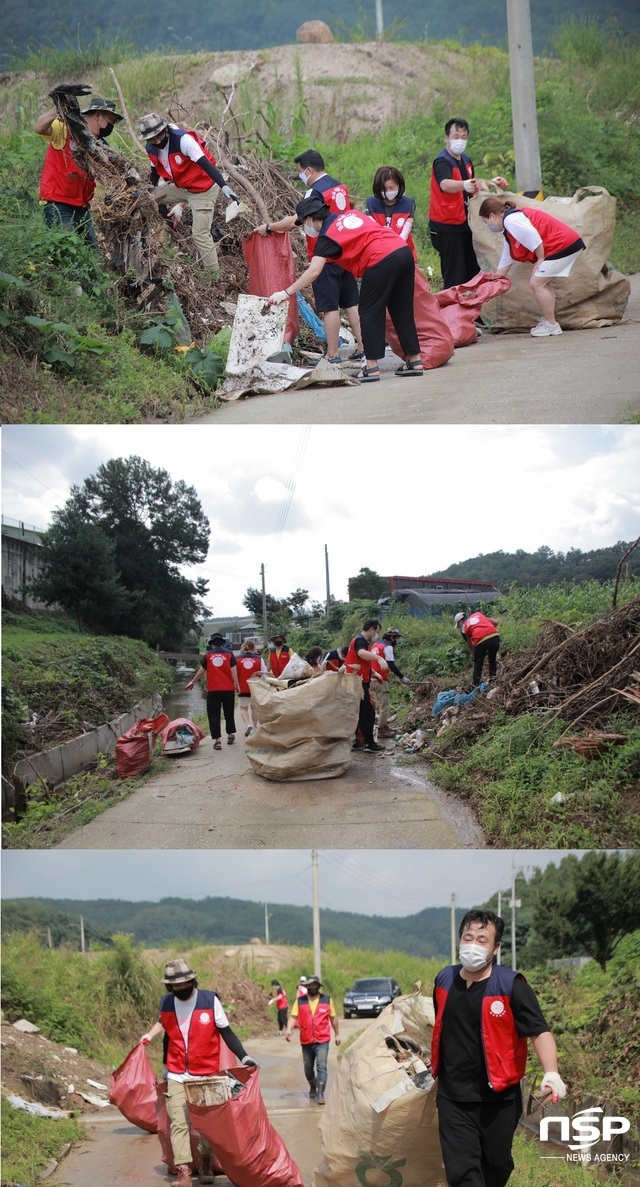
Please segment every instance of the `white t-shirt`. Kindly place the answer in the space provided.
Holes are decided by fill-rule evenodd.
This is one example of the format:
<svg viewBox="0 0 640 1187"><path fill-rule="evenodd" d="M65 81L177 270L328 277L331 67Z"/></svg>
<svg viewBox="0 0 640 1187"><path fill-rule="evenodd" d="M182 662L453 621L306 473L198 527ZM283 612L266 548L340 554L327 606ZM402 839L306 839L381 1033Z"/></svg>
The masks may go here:
<svg viewBox="0 0 640 1187"><path fill-rule="evenodd" d="M189 1031L192 1015L196 1005L197 997L197 990L195 990L187 1001L182 1001L178 998L174 997L175 1010L177 1022L183 1038L187 1052L189 1043ZM223 1008L216 995L214 1009L214 1021L217 1029L227 1027L229 1023ZM168 1079L180 1082L203 1079L209 1077L197 1076L186 1073L176 1073L168 1072Z"/></svg>
<svg viewBox="0 0 640 1187"><path fill-rule="evenodd" d="M184 133L180 140L179 151L182 156L187 157L194 161L199 161L204 155L202 148L198 143L193 136L188 133ZM158 159L163 165L171 176L173 176L169 158L169 143L163 147L157 149L157 155Z"/></svg>
<svg viewBox="0 0 640 1187"><path fill-rule="evenodd" d="M518 210L508 214L507 231L520 243L530 251L535 252L536 248L543 242L538 232L523 211ZM510 251L508 241L504 239L502 255L497 268L503 268L514 261Z"/></svg>

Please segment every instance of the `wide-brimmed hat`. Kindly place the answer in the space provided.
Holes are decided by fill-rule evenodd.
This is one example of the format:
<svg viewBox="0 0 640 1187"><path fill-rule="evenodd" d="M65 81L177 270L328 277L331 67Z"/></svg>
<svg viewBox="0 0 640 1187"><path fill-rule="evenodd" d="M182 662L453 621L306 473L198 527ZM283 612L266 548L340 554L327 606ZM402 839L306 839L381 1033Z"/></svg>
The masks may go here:
<svg viewBox="0 0 640 1187"><path fill-rule="evenodd" d="M167 962L163 979L165 984L169 987L187 983L195 979L196 975L186 961L180 959Z"/></svg>
<svg viewBox="0 0 640 1187"><path fill-rule="evenodd" d="M314 974L310 976L306 980L307 985L314 983L316 983L322 987L322 982L319 975Z"/></svg>
<svg viewBox="0 0 640 1187"><path fill-rule="evenodd" d="M321 194L315 192L310 195L302 199L296 206L296 225L301 225L305 219L311 216L321 216L324 218L329 212L329 208Z"/></svg>
<svg viewBox="0 0 640 1187"><path fill-rule="evenodd" d="M454 625L457 627L466 617L464 613L460 612L460 613L456 614L454 618Z"/></svg>
<svg viewBox="0 0 640 1187"><path fill-rule="evenodd" d="M399 638L403 636L397 628L390 628L385 631L383 637L392 636Z"/></svg>
<svg viewBox="0 0 640 1187"><path fill-rule="evenodd" d="M139 129L142 139L146 140L158 135L168 127L168 121L155 112L151 112L143 117L139 121Z"/></svg>
<svg viewBox="0 0 640 1187"><path fill-rule="evenodd" d="M116 122L120 121L124 118L116 111L115 102L102 97L95 96L91 101L88 107L81 113L85 115L102 111L110 114L114 116Z"/></svg>

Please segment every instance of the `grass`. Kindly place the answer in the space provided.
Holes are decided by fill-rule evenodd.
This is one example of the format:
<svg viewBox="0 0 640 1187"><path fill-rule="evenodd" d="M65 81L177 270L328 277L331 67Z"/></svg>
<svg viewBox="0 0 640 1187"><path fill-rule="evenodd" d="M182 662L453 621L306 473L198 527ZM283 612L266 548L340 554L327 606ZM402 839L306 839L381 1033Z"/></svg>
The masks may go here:
<svg viewBox="0 0 640 1187"><path fill-rule="evenodd" d="M1 1108L3 1144L3 1182L14 1182L26 1187L34 1187L50 1159L59 1159L67 1146L82 1137L84 1133L82 1126L73 1118L58 1121L36 1116L14 1108L3 1097Z"/></svg>

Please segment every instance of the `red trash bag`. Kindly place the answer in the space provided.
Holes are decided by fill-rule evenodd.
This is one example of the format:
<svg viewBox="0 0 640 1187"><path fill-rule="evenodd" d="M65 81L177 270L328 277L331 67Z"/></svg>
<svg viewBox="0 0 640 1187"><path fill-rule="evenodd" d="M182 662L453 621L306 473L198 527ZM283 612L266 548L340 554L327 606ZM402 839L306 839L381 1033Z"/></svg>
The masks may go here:
<svg viewBox="0 0 640 1187"><path fill-rule="evenodd" d="M156 1077L147 1055L144 1044L140 1042L132 1049L123 1062L111 1075L108 1097L109 1101L114 1104L128 1121L150 1133L157 1133L156 1100Z"/></svg>
<svg viewBox="0 0 640 1187"><path fill-rule="evenodd" d="M420 353L424 367L428 369L434 369L446 363L453 355L456 343L436 298L430 291L428 280L420 270L416 268L414 286L414 316L419 342ZM385 334L389 344L398 357L403 357L403 352L391 319L387 312Z"/></svg>
<svg viewBox="0 0 640 1187"><path fill-rule="evenodd" d="M136 723L131 729L122 734L116 743L116 760L118 776L123 779L137 775L149 769L151 764L153 741L153 735L151 731L140 732Z"/></svg>
<svg viewBox="0 0 640 1187"><path fill-rule="evenodd" d="M193 1123L211 1144L226 1175L236 1187L305 1187L299 1168L289 1154L281 1138L269 1121L265 1105L260 1092L258 1068L250 1066L232 1068L234 1076L247 1086L238 1096L219 1105L211 1106L199 1106L188 1103L189 1113Z"/></svg>
<svg viewBox="0 0 640 1187"><path fill-rule="evenodd" d="M488 301L511 288L511 281L505 276L498 276L492 273L479 272L470 282L443 290L435 295L443 318L451 331L457 347L471 344L477 341L476 321L484 304Z"/></svg>
<svg viewBox="0 0 640 1187"><path fill-rule="evenodd" d="M139 719L135 726L139 732L152 732L155 740L170 721L166 713L162 712L152 718Z"/></svg>
<svg viewBox="0 0 640 1187"><path fill-rule="evenodd" d="M161 731L161 745L163 754L180 753L197 749L201 741L205 736L204 732L193 722L189 719L182 717L168 722ZM177 748L166 746L179 730L191 735L192 740L189 746L185 745Z"/></svg>
<svg viewBox="0 0 640 1187"><path fill-rule="evenodd" d="M266 297L277 291L282 291L292 285L296 279L296 267L291 245L289 232L273 232L268 236L262 236L254 231L242 243L243 252L249 271L249 295L253 295ZM299 333L299 320L297 300L295 294L290 300L284 340L292 344Z"/></svg>

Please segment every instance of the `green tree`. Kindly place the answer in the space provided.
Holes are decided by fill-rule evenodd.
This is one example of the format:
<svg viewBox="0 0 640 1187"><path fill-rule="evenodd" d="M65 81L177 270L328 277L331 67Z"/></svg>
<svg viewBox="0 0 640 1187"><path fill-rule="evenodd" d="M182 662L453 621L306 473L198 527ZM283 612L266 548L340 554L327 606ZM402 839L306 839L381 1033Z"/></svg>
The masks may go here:
<svg viewBox="0 0 640 1187"><path fill-rule="evenodd" d="M388 581L373 570L367 567L362 567L356 577L349 579L349 600L362 599L375 601L389 591Z"/></svg>
<svg viewBox="0 0 640 1187"><path fill-rule="evenodd" d="M571 866L561 884L540 891L534 914L534 926L539 935L551 945L561 947L565 955L584 953L592 957L603 970L623 937L636 929L640 915L640 853L625 854L593 851Z"/></svg>
<svg viewBox="0 0 640 1187"><path fill-rule="evenodd" d="M259 621L262 617L263 609L262 591L254 587L249 587L243 599L243 604ZM271 595L267 593L265 599L267 615L277 615L281 613L283 608L283 604Z"/></svg>
<svg viewBox="0 0 640 1187"><path fill-rule="evenodd" d="M208 552L209 524L194 488L181 481L174 483L166 470L152 468L148 462L136 456L125 459L111 459L79 487L74 486L64 507L53 515L53 526L43 536L43 574L33 585L33 592L49 604L56 602L98 631L128 635L145 641L151 646L176 647L193 627L197 618L208 611L201 600L208 588L205 579L189 580L180 571L180 567L204 560Z"/></svg>

